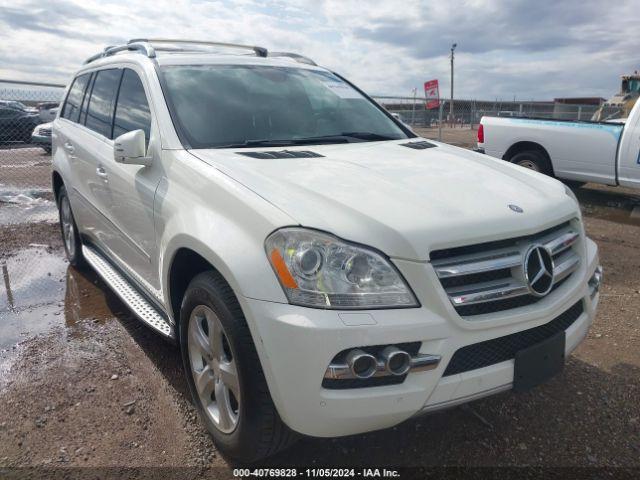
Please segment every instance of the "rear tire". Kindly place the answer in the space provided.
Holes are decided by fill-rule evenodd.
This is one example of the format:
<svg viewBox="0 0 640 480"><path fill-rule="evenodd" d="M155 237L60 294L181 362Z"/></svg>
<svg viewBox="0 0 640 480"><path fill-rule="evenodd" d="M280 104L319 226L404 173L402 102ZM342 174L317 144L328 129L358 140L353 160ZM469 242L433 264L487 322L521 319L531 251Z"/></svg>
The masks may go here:
<svg viewBox="0 0 640 480"><path fill-rule="evenodd" d="M198 275L190 283L183 299L180 315L179 338L183 363L192 397L201 419L212 436L217 448L225 455L243 463L251 463L272 455L292 444L296 436L281 420L272 401L253 340L240 306L231 288L217 272L209 271Z"/></svg>
<svg viewBox="0 0 640 480"><path fill-rule="evenodd" d="M518 153L511 158L510 162L546 175L553 176L551 165L547 157L541 152L534 150L530 150Z"/></svg>
<svg viewBox="0 0 640 480"><path fill-rule="evenodd" d="M71 265L80 269L84 267L86 263L82 253L82 246L78 231L77 225L73 216L66 188L62 186L59 191L58 196L58 202L59 216L61 231L65 252L68 260Z"/></svg>

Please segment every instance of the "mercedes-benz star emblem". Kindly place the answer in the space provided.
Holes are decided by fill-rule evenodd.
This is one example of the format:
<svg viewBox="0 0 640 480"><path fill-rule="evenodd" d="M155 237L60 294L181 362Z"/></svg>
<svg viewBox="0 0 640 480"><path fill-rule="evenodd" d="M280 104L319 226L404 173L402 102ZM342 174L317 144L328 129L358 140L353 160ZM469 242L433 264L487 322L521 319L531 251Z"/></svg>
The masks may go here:
<svg viewBox="0 0 640 480"><path fill-rule="evenodd" d="M533 245L527 252L524 259L523 269L528 288L533 295L540 297L547 295L551 290L553 286L553 276L554 262L550 252L543 245Z"/></svg>
<svg viewBox="0 0 640 480"><path fill-rule="evenodd" d="M509 204L508 207L513 211L517 213L523 213L523 209L517 205L513 204Z"/></svg>

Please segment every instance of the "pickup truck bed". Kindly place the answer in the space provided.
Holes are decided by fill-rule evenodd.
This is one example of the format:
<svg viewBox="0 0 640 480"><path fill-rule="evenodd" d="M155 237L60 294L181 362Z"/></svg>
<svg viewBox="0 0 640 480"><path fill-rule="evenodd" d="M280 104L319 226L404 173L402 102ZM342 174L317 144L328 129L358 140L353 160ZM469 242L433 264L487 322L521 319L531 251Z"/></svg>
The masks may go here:
<svg viewBox="0 0 640 480"><path fill-rule="evenodd" d="M482 117L478 137L478 148L486 154L522 165L562 179L584 182L593 182L611 185L624 185L640 188L640 166L638 162L639 140L637 132L639 112L637 103L626 122L610 122L572 121L549 119L514 117Z"/></svg>

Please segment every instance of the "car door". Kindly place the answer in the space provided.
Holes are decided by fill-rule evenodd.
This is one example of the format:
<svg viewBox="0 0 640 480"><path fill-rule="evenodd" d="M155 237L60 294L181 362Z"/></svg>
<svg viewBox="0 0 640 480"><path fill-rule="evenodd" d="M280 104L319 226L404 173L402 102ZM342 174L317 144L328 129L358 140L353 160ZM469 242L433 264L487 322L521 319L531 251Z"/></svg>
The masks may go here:
<svg viewBox="0 0 640 480"><path fill-rule="evenodd" d="M81 115L81 110L86 111L92 76L92 73L84 73L75 78L63 105L63 109L59 118L55 120L55 136L52 140L56 146L54 153L57 162L64 166L65 181L73 212L82 233L96 231L98 218L93 206L95 202L91 198L91 193L85 176L94 174L86 168L88 152L84 145L85 129L79 122Z"/></svg>
<svg viewBox="0 0 640 480"><path fill-rule="evenodd" d="M107 176L106 189L108 201L105 206L115 234L107 238L107 248L121 265L126 270L151 293L158 292L159 282L157 271L156 244L153 207L155 191L162 175L159 159L159 141L153 127L152 112L146 91L140 75L131 68L124 68L115 106L112 137L116 138L125 133L136 130L144 130L148 151L147 155L153 158L150 166L122 164L113 161L113 146L110 152L110 158L101 164Z"/></svg>
<svg viewBox="0 0 640 480"><path fill-rule="evenodd" d="M92 229L85 232L97 246L104 248L109 244L109 239L117 234L108 215L108 206L110 202L107 177L105 165L113 160L113 144L111 138L113 111L115 104L115 99L121 76L123 70L116 68L107 68L94 73L83 107L79 115L79 126L74 132L74 138L70 139L77 157L76 164L76 171L81 183L80 197L84 207L92 218Z"/></svg>
<svg viewBox="0 0 640 480"><path fill-rule="evenodd" d="M625 125L618 153L618 181L620 185L635 188L640 188L640 110L637 103L631 113Z"/></svg>

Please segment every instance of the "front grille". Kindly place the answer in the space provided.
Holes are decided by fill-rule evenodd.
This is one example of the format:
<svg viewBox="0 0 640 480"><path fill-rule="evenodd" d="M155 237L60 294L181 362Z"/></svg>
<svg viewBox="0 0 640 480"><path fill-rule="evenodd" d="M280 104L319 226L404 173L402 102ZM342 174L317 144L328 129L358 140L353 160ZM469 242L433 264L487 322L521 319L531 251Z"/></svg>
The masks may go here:
<svg viewBox="0 0 640 480"><path fill-rule="evenodd" d="M43 136L51 136L52 132L51 128L41 128L39 131L40 135Z"/></svg>
<svg viewBox="0 0 640 480"><path fill-rule="evenodd" d="M542 294L536 295L526 279L524 261L527 254L534 246L542 246L544 251L549 253L552 259L552 264L549 269L551 276L550 293L566 281L579 266L580 260L578 246L580 237L578 228L570 222L566 222L533 235L442 250L432 251L430 257L434 268L452 304L460 316L467 317L492 313L530 305L542 299L546 295Z"/></svg>
<svg viewBox="0 0 640 480"><path fill-rule="evenodd" d="M443 376L448 376L473 370L492 365L515 358L517 352L537 344L570 327L584 311L582 299L552 321L540 326L505 336L466 346L456 351L446 369Z"/></svg>

